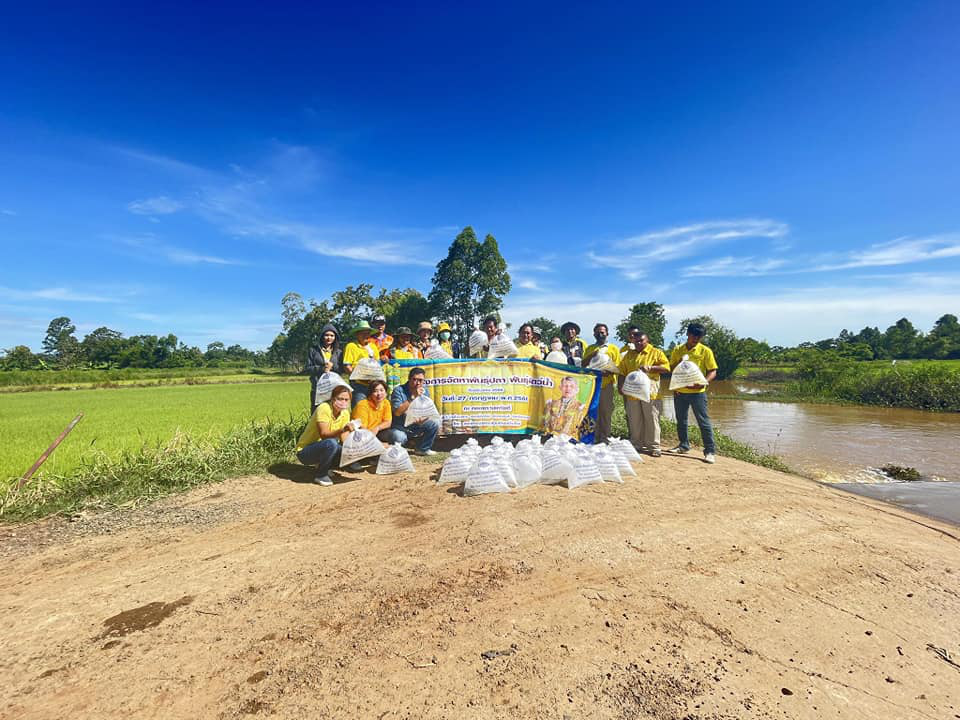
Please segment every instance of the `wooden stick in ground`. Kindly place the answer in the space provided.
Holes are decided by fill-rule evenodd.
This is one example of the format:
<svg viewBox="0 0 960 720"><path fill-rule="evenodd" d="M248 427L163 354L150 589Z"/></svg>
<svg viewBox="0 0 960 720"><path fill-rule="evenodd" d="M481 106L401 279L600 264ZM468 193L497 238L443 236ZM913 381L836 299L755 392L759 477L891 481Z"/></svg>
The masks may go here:
<svg viewBox="0 0 960 720"><path fill-rule="evenodd" d="M35 462L18 482L17 488L18 490L26 483L66 437L74 428L83 417L83 413L79 413L66 427L53 442Z"/></svg>

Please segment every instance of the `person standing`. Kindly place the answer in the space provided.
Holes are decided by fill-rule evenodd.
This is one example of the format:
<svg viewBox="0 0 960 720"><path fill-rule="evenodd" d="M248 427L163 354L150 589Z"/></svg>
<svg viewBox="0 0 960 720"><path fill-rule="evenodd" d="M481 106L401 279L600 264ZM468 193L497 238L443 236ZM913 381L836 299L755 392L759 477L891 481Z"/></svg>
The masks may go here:
<svg viewBox="0 0 960 720"><path fill-rule="evenodd" d="M665 353L650 342L648 336L635 326L628 328L628 344L621 357L619 366L622 374L618 378L618 387L622 395L622 390L626 375L635 371L645 372L650 380L650 398L647 402L629 396L623 395L630 441L638 452L647 452L654 457L661 457L660 438L661 434L659 422L660 408L659 392L662 374L670 371L669 362Z"/></svg>
<svg viewBox="0 0 960 720"><path fill-rule="evenodd" d="M704 461L711 464L716 461L716 446L708 411L706 385L694 384L674 391L674 404L679 444L668 452L678 454L689 453L690 447L688 435L688 412L692 409L703 439ZM687 343L675 347L670 356L670 365L671 371L680 363L685 355L698 366L708 383L716 377L718 367L712 350L701 342L705 332L704 326L698 323L690 323L687 328Z"/></svg>
<svg viewBox="0 0 960 720"><path fill-rule="evenodd" d="M533 337L533 325L526 323L520 326L517 345L518 353L517 357L527 359L542 360L543 356L541 353L539 343L534 342Z"/></svg>
<svg viewBox="0 0 960 720"><path fill-rule="evenodd" d="M396 342L392 351L392 357L397 360L416 359L421 359L422 355L421 351L413 342L413 333L408 327L401 327L396 330Z"/></svg>
<svg viewBox="0 0 960 720"><path fill-rule="evenodd" d="M391 396L391 403L393 415L392 427L384 435L390 434L388 442L404 444L410 439L417 440L415 454L428 456L436 454L432 446L440 427L436 419L414 418L414 422L406 426L406 414L411 403L417 398L423 396L430 397L425 381L425 372L422 368L416 367L410 370L407 382L396 387Z"/></svg>
<svg viewBox="0 0 960 720"><path fill-rule="evenodd" d="M601 370L602 379L594 443L604 443L609 439L614 405L615 372L611 370ZM603 323L597 323L593 330L595 343L587 347L583 355L584 366L588 365L591 358L601 352L605 352L616 366L620 363L620 351L615 345L608 342L609 331L607 325Z"/></svg>
<svg viewBox="0 0 960 720"><path fill-rule="evenodd" d="M344 347L342 362L343 372L348 378L359 361L366 358L379 359L379 348L371 341L372 329L367 321L361 320L351 332L354 339ZM353 392L352 400L354 405L368 395L368 381L355 380L350 382Z"/></svg>
<svg viewBox="0 0 960 720"><path fill-rule="evenodd" d="M444 349L450 356L452 359L456 357L454 344L452 338L451 326L445 321L443 321L438 324L437 331L440 347Z"/></svg>
<svg viewBox="0 0 960 720"><path fill-rule="evenodd" d="M328 372L339 372L342 358L342 351L340 344L339 333L333 324L326 324L321 331L320 341L309 348L305 370L309 374L311 386L311 417L315 411L318 404L315 397L316 393L316 385L321 374Z"/></svg>
<svg viewBox="0 0 960 720"><path fill-rule="evenodd" d="M543 341L541 328L537 326L532 326L531 330L532 332L532 340L539 348L541 356L545 358L549 351L546 344Z"/></svg>
<svg viewBox="0 0 960 720"><path fill-rule="evenodd" d="M583 363L583 356L587 347L587 343L578 336L581 330L579 325L573 322L568 321L561 325L560 332L563 345L563 351L567 356L567 363L577 367L581 367Z"/></svg>
<svg viewBox="0 0 960 720"><path fill-rule="evenodd" d="M421 355L430 347L433 331L432 323L429 321L423 321L419 323L417 330L418 339L417 346L420 351Z"/></svg>
<svg viewBox="0 0 960 720"><path fill-rule="evenodd" d="M371 342L378 347L379 355L379 360L384 361L389 360L389 355L394 339L393 337L386 332L386 319L382 316L377 316L372 320L372 324L374 331L371 336Z"/></svg>

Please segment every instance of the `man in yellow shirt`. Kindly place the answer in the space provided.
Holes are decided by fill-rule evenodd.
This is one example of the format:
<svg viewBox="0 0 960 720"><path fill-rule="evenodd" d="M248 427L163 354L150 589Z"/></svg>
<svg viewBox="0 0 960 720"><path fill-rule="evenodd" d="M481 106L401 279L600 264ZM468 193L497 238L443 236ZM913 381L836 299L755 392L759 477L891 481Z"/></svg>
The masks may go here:
<svg viewBox="0 0 960 720"><path fill-rule="evenodd" d="M660 438L661 434L659 422L660 408L659 391L661 374L670 372L669 362L665 353L650 342L648 336L635 326L628 328L628 342L622 355L619 366L622 374L618 378L618 387L621 393L626 375L637 370L647 373L651 383L650 399L648 403L634 397L623 396L628 425L630 440L638 452L647 452L654 457L661 457Z"/></svg>
<svg viewBox="0 0 960 720"><path fill-rule="evenodd" d="M602 377L597 422L594 439L594 443L604 443L609 439L614 405L615 371L601 370ZM597 323L593 330L596 342L587 347L583 355L583 367L588 366L591 359L600 352L605 352L610 358L614 365L618 365L620 360L620 352L616 346L608 342L609 331L607 325L603 323Z"/></svg>
<svg viewBox="0 0 960 720"><path fill-rule="evenodd" d="M371 341L372 329L367 321L363 320L350 332L354 339L343 350L342 365L345 374L348 378L357 363L364 358L370 358L379 359L379 349L376 344ZM354 405L368 395L368 382L355 380L350 382L353 389L353 396L352 401Z"/></svg>
<svg viewBox="0 0 960 720"><path fill-rule="evenodd" d="M413 333L408 327L401 327L396 330L396 337L397 339L392 352L392 357L397 360L406 359L422 359L422 354L419 348L412 343Z"/></svg>
<svg viewBox="0 0 960 720"><path fill-rule="evenodd" d="M526 322L520 327L517 345L518 353L517 358L528 359L542 360L543 358L540 352L540 348L538 344L533 342L533 326Z"/></svg>
<svg viewBox="0 0 960 720"><path fill-rule="evenodd" d="M689 452L690 446L688 435L688 412L692 409L701 432L704 446L704 461L711 464L716 461L716 447L707 405L706 385L695 384L682 388L678 388L674 393L674 404L679 444L668 452L682 454ZM704 326L698 323L691 323L687 328L687 340L685 344L675 347L670 358L670 369L674 369L682 361L684 354L698 366L708 383L716 377L718 367L712 350L700 342L706 332Z"/></svg>

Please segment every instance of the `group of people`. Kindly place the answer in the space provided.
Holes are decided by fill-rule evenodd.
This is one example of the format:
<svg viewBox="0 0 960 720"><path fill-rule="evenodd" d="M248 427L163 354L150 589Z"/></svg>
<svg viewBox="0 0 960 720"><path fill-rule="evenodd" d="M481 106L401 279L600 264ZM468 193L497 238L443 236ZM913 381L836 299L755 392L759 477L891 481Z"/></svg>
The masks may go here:
<svg viewBox="0 0 960 720"><path fill-rule="evenodd" d="M341 347L340 334L333 325L324 326L319 342L310 347L306 368L311 380L311 419L297 446L298 458L306 465L317 465L317 483L324 485L331 484L327 471L339 461L341 442L361 424L386 444L414 441L417 454L433 454L432 446L440 427L435 419L415 418L408 425L405 414L412 401L423 394L429 397L423 368L412 368L405 383L396 387L387 402L387 387L383 380L350 380L350 386L337 386L327 402L315 404L315 388L321 374L332 371L349 377L357 363L368 357L383 361L421 359L432 344L439 344L450 357L486 358L490 344L503 334L496 317L490 316L481 323L488 342L472 353L462 353L447 322L438 323L436 339L432 322L421 321L415 334L407 327L398 327L392 336L386 332L385 318L377 317L370 323L361 320L350 332L351 340ZM638 451L660 457L660 376L670 372L686 357L698 366L708 383L715 378L718 367L712 350L702 343L706 328L695 322L686 327L687 340L673 349L669 359L663 350L654 346L642 328L630 326L626 343L620 346L609 341L609 327L601 322L593 327L594 343L588 343L580 337L581 327L575 322L565 322L560 329L560 336L551 338L549 347L544 345L539 328L527 323L521 326L514 345L517 358L558 362L585 368L596 354L604 352L616 368L600 370L602 378L594 439L598 444L610 438L615 391L623 394L630 441ZM690 451L688 416L692 409L703 439L704 462L715 463L716 447L707 405L706 385L698 384L676 389L673 394L679 444L666 452L683 455ZM647 374L650 380L650 400L641 400L622 393L625 377L636 370ZM549 424L562 424L576 397L571 387L568 392L549 404L546 412L558 415Z"/></svg>

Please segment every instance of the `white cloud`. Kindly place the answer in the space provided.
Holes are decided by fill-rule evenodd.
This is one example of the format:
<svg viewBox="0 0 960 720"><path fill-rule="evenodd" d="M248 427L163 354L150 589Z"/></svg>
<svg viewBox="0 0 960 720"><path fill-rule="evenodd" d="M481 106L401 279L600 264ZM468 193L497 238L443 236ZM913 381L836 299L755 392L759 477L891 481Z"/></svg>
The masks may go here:
<svg viewBox="0 0 960 720"><path fill-rule="evenodd" d="M120 299L74 291L70 288L58 287L44 288L36 290L21 290L0 286L0 297L16 300L49 300L71 302L105 303L118 302Z"/></svg>
<svg viewBox="0 0 960 720"><path fill-rule="evenodd" d="M751 257L736 257L728 256L715 259L685 268L682 272L686 276L710 276L714 277L729 276L762 276L781 269L786 265L786 260L774 258L767 259Z"/></svg>
<svg viewBox="0 0 960 720"><path fill-rule="evenodd" d="M156 197L140 200L128 203L127 208L131 213L151 216L172 214L184 208L184 204L178 201L165 196L158 196Z"/></svg>
<svg viewBox="0 0 960 720"><path fill-rule="evenodd" d="M903 237L884 243L875 244L864 250L852 251L841 256L836 256L811 268L812 271L827 271L865 267L876 267L900 265L932 260L960 257L960 233L946 234L915 238Z"/></svg>
<svg viewBox="0 0 960 720"><path fill-rule="evenodd" d="M542 289L540 285L534 280L530 279L524 279L517 282L516 286L521 289L533 291L541 291Z"/></svg>
<svg viewBox="0 0 960 720"><path fill-rule="evenodd" d="M187 265L206 264L230 266L248 265L244 261L216 256L202 253L167 244L158 239L156 235L150 233L137 236L106 236L107 238L137 249L137 257L158 259L177 264Z"/></svg>

